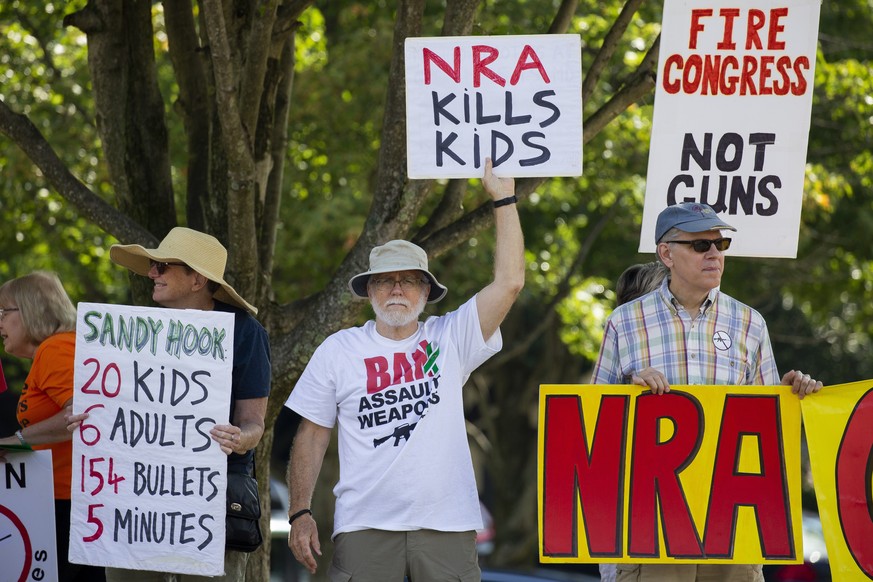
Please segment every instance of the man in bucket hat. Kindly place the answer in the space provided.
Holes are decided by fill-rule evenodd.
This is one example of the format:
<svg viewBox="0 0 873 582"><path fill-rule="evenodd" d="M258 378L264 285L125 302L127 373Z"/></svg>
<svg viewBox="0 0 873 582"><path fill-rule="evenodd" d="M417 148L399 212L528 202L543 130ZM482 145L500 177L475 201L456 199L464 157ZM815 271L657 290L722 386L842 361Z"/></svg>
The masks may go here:
<svg viewBox="0 0 873 582"><path fill-rule="evenodd" d="M315 574L320 547L317 526L309 505L334 423L339 431L340 478L335 488L334 553L329 579L380 582L410 580L479 580L475 538L482 521L466 433L461 390L469 374L501 348L500 326L524 283L524 250L512 178L495 178L488 159L483 183L495 206L496 240L493 281L456 311L421 322L419 317L426 303L442 300L447 290L429 270L426 252L408 241L394 240L371 250L369 269L351 278L348 285L355 296L369 299L376 319L332 335L317 349L285 405L303 416L290 456L288 476L291 500L289 545L297 560Z"/></svg>
<svg viewBox="0 0 873 582"><path fill-rule="evenodd" d="M258 310L241 297L224 279L227 251L215 237L189 228L176 227L169 232L156 249L148 249L136 244L126 245L113 245L110 249L111 260L137 274L149 277L154 283L152 298L161 307L229 312L235 314L230 424L217 424L210 431L212 438L228 457L228 472L252 473L254 465L254 450L264 432L264 419L271 383L270 349L266 331L254 317ZM108 582L182 582L201 581L244 582L248 553L229 550L225 550L225 575L217 577L211 577L111 568L105 569ZM68 429L73 430L88 414L81 414L68 417Z"/></svg>
<svg viewBox="0 0 873 582"><path fill-rule="evenodd" d="M602 345L593 373L592 384L637 384L658 395L670 391L670 385L779 385L780 381L765 321L758 312L720 291L719 287L724 266L724 254L732 240L721 235L723 230L737 230L720 219L710 206L697 203L683 203L666 208L658 215L655 237L658 258L670 272L659 288L617 308L607 319ZM760 565L736 564L669 564L601 564L601 580L687 582L698 580L741 581L764 581ZM797 370L791 370L780 379L801 398L820 390L823 384Z"/></svg>

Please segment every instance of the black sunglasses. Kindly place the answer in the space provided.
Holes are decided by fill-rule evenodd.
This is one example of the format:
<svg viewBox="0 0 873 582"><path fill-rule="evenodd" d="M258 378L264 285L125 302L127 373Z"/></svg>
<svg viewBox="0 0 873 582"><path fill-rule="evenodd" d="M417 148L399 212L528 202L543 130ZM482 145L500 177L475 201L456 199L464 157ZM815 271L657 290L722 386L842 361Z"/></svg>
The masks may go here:
<svg viewBox="0 0 873 582"><path fill-rule="evenodd" d="M732 238L720 238L711 240L709 239L697 239L688 241L684 240L679 240L665 241L671 243L690 245L695 252L700 253L704 253L708 251L711 245L714 245L718 251L726 251L730 246Z"/></svg>
<svg viewBox="0 0 873 582"><path fill-rule="evenodd" d="M150 269L155 267L159 275L163 275L170 266L188 266L184 263L158 262L150 259Z"/></svg>

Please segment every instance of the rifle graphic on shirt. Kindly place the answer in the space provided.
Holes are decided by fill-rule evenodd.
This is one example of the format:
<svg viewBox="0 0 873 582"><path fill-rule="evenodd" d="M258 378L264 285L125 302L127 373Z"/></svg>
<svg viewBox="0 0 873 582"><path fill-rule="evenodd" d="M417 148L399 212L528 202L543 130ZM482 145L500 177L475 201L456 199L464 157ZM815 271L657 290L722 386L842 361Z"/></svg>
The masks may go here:
<svg viewBox="0 0 873 582"><path fill-rule="evenodd" d="M397 426L392 433L384 437L374 439L374 448L377 447L393 437L395 440L393 446L398 446L402 438L408 440L410 438L412 430L414 429L417 423L418 422L411 424L407 423Z"/></svg>

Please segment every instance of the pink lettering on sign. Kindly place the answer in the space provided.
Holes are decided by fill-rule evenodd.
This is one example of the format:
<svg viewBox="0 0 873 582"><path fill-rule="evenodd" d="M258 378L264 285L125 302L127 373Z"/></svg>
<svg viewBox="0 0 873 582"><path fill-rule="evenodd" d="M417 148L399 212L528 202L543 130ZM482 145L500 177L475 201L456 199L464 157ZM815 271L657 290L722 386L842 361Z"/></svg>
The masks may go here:
<svg viewBox="0 0 873 582"><path fill-rule="evenodd" d="M506 86L507 80L494 69L500 59L507 60L497 48L487 45L481 44L472 46L470 50L468 69L473 86L477 88L481 86L484 78L501 87ZM431 49L423 48L422 53L424 73L424 84L429 85L433 82L434 74L433 67L441 71L456 84L461 84L463 73L463 67L461 47L456 45L452 50L451 63ZM532 46L526 44L516 57L509 57L515 59L513 70L508 84L515 86L520 82L522 75L525 71L536 71L544 83L549 84L551 80L542 61Z"/></svg>

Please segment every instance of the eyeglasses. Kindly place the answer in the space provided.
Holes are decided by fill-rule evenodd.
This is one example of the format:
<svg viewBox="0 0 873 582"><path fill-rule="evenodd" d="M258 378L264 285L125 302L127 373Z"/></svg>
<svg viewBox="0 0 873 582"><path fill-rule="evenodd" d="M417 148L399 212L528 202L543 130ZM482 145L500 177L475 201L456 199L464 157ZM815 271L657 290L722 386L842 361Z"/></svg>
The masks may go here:
<svg viewBox="0 0 873 582"><path fill-rule="evenodd" d="M159 275L163 275L170 266L188 266L184 263L158 262L150 259L150 270L155 267Z"/></svg>
<svg viewBox="0 0 873 582"><path fill-rule="evenodd" d="M385 277L378 278L371 278L370 282L378 291L391 291L398 283L403 291L409 291L417 288L426 283L427 282L419 278L407 277L400 279L396 279Z"/></svg>
<svg viewBox="0 0 873 582"><path fill-rule="evenodd" d="M0 308L0 321L2 321L5 317L7 313L20 311L20 308L14 307L10 307L12 308Z"/></svg>
<svg viewBox="0 0 873 582"><path fill-rule="evenodd" d="M671 243L690 245L693 250L698 253L706 253L713 244L718 251L725 251L730 247L732 238L720 238L711 240L709 239L697 239L688 241L684 240L679 240L665 241Z"/></svg>

